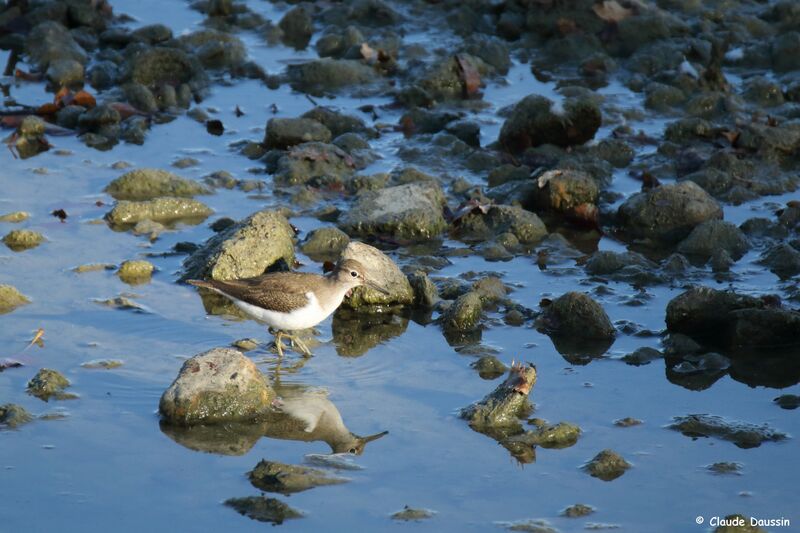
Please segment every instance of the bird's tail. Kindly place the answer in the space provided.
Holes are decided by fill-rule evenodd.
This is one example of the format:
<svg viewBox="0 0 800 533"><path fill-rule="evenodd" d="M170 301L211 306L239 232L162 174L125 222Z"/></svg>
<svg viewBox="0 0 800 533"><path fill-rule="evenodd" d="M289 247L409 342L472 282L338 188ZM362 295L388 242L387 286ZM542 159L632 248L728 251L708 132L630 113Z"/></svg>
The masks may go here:
<svg viewBox="0 0 800 533"><path fill-rule="evenodd" d="M215 288L212 283L207 281L201 280L187 280L187 283L191 285L210 289L214 289Z"/></svg>

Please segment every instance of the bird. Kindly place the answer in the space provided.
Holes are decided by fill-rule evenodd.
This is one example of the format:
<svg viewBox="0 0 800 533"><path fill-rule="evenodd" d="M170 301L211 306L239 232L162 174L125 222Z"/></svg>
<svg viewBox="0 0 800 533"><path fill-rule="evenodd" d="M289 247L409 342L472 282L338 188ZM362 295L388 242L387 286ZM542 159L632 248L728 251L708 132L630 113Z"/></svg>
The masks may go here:
<svg viewBox="0 0 800 533"><path fill-rule="evenodd" d="M258 321L267 324L275 337L275 343L279 357L283 357L283 338L289 339L292 347L297 347L303 356L310 356L311 352L298 336L287 332L310 328L322 322L338 308L345 297L350 295L353 289L360 286L366 286L388 295L389 291L367 277L365 268L359 261L352 259L342 259L328 275L296 272L273 272L249 278L229 280L186 280L189 284L211 290L228 298L243 312Z"/></svg>

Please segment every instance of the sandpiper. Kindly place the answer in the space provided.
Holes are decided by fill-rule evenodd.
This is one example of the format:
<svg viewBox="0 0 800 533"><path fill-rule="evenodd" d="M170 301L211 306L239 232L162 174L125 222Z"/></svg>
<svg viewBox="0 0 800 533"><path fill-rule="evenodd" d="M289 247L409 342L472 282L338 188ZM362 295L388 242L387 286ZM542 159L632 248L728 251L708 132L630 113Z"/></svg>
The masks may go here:
<svg viewBox="0 0 800 533"><path fill-rule="evenodd" d="M282 338L286 338L306 356L311 356L310 350L297 336L286 332L310 328L320 323L333 313L355 287L368 286L387 295L387 290L367 278L362 264L355 260L346 259L339 262L334 270L327 275L293 272L277 272L244 279L221 281L187 280L190 284L209 289L226 297L249 316L268 325L275 336L275 342L279 356L283 356Z"/></svg>

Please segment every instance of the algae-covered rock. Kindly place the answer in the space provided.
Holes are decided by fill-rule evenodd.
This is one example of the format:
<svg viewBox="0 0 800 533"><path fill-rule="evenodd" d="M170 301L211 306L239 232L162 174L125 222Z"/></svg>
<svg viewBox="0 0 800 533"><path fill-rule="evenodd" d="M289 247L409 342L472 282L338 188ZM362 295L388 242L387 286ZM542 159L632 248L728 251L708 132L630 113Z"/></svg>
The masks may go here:
<svg viewBox="0 0 800 533"><path fill-rule="evenodd" d="M22 294L14 287L10 285L0 284L0 315L8 313L21 306L30 303L30 300Z"/></svg>
<svg viewBox="0 0 800 533"><path fill-rule="evenodd" d="M184 273L180 280L211 278L217 280L223 280L253 277L262 274L273 264L282 259L290 266L294 261L294 231L284 216L277 211L265 210L256 213L212 237L188 258L184 262Z"/></svg>
<svg viewBox="0 0 800 533"><path fill-rule="evenodd" d="M536 214L516 206L500 205L493 205L485 209L475 209L455 221L452 230L455 237L468 242L483 242L493 237L506 233L514 235L521 244L535 244L542 240L547 234L547 229L542 221Z"/></svg>
<svg viewBox="0 0 800 533"><path fill-rule="evenodd" d="M619 207L618 218L630 235L640 238L644 238L673 243L687 237L696 226L709 220L722 219L723 213L721 206L707 193L692 181L685 181L677 184L665 185L632 195Z"/></svg>
<svg viewBox="0 0 800 533"><path fill-rule="evenodd" d="M587 516L595 512L595 509L591 506L579 503L568 507L564 509L561 513L561 515L570 518L578 518L582 517Z"/></svg>
<svg viewBox="0 0 800 533"><path fill-rule="evenodd" d="M65 27L57 22L49 20L37 25L29 32L25 43L27 54L33 64L38 65L40 72L46 71L51 62L69 59L74 60L82 64L86 64L88 59L85 52Z"/></svg>
<svg viewBox="0 0 800 533"><path fill-rule="evenodd" d="M140 222L147 220L160 223L173 223L180 222L196 224L204 220L214 212L202 202L187 198L161 197L152 200L144 201L120 201L104 216L111 226L121 227L132 226Z"/></svg>
<svg viewBox="0 0 800 533"><path fill-rule="evenodd" d="M81 363L81 368L92 369L102 369L109 370L113 369L118 368L124 365L124 361L113 359L98 359L94 360L88 361Z"/></svg>
<svg viewBox="0 0 800 533"><path fill-rule="evenodd" d="M166 422L176 425L219 424L252 420L268 408L275 394L264 376L252 361L236 350L228 348L216 348L194 356L185 362L175 380L163 394L159 404L159 412Z"/></svg>
<svg viewBox="0 0 800 533"><path fill-rule="evenodd" d="M371 288L363 286L353 289L350 297L345 299L344 304L349 307L356 308L366 305L411 304L414 300L414 293L409 281L392 259L376 248L360 242L352 241L347 246L341 255L341 260L350 259L356 260L363 265L367 274L367 278L387 290L390 294L383 294Z"/></svg>
<svg viewBox="0 0 800 533"><path fill-rule="evenodd" d="M461 410L460 416L468 421L471 427L479 431L498 427L518 425L520 417L525 415L531 408L528 398L529 394L536 382L536 369L533 365L525 366L520 364L512 366L505 381L499 385L496 389L481 400Z"/></svg>
<svg viewBox="0 0 800 533"><path fill-rule="evenodd" d="M327 107L317 106L302 115L303 118L312 119L324 125L330 131L333 139L347 133L357 133L369 138L378 135L374 130L366 126L363 120L356 116L344 114Z"/></svg>
<svg viewBox="0 0 800 533"><path fill-rule="evenodd" d="M300 64L290 65L287 70L287 74L294 89L312 94L318 95L350 86L368 83L376 79L377 75L372 68L358 61L352 60L341 60L324 58Z"/></svg>
<svg viewBox="0 0 800 533"><path fill-rule="evenodd" d="M153 88L157 88L165 84L172 85L187 84L193 92L205 88L208 84L208 78L199 60L195 56L176 48L159 47L143 48L139 53L133 54L124 65L124 77L129 80Z"/></svg>
<svg viewBox="0 0 800 533"><path fill-rule="evenodd" d="M800 405L800 395L788 394L784 394L774 399L773 402L783 409L792 410L797 409Z"/></svg>
<svg viewBox="0 0 800 533"><path fill-rule="evenodd" d="M414 292L414 304L424 308L431 308L440 300L438 290L435 285L424 271L419 270L408 274L407 278Z"/></svg>
<svg viewBox="0 0 800 533"><path fill-rule="evenodd" d="M578 207L585 204L595 205L598 201L599 189L593 178L584 172L573 170L551 170L541 175L536 181L536 186L532 188L532 193L528 200L536 209L547 209L563 213L570 214Z"/></svg>
<svg viewBox="0 0 800 533"><path fill-rule="evenodd" d="M546 448L562 449L572 446L576 443L581 433L580 428L576 425L565 422L561 422L553 425L545 425L532 432L529 440L534 444Z"/></svg>
<svg viewBox="0 0 800 533"><path fill-rule="evenodd" d="M30 217L30 213L23 211L16 211L14 212L8 213L0 216L0 222L18 223L26 220Z"/></svg>
<svg viewBox="0 0 800 533"><path fill-rule="evenodd" d="M137 201L153 199L166 196L171 197L190 198L197 195L211 194L210 190L202 184L183 178L166 170L151 168L143 168L130 171L112 181L104 190L117 200L133 200Z"/></svg>
<svg viewBox="0 0 800 533"><path fill-rule="evenodd" d="M560 336L584 339L614 339L616 332L608 316L600 305L586 294L575 292L569 292L554 300L546 307L537 321L537 326L552 336Z"/></svg>
<svg viewBox="0 0 800 533"><path fill-rule="evenodd" d="M719 526L715 528L714 533L766 533L768 531L756 525L751 525L751 518L740 514L734 514L732 515L728 515L719 520Z"/></svg>
<svg viewBox="0 0 800 533"><path fill-rule="evenodd" d="M31 230L24 229L20 230L13 230L4 236L2 240L7 247L13 251L18 252L34 248L40 245L45 239L41 233Z"/></svg>
<svg viewBox="0 0 800 533"><path fill-rule="evenodd" d="M548 144L564 147L582 144L592 139L602 123L602 118L599 106L590 98L569 98L559 105L542 96L536 95L529 95L516 104L510 116L503 125L499 137L499 143L506 150L513 152L521 152L528 148Z"/></svg>
<svg viewBox="0 0 800 533"><path fill-rule="evenodd" d="M278 159L273 179L275 184L281 186L309 184L320 186L342 183L356 171L357 165L353 158L343 150L334 145L318 142L307 142L290 147L288 152L283 155Z"/></svg>
<svg viewBox="0 0 800 533"><path fill-rule="evenodd" d="M447 331L452 332L467 331L475 329L479 323L482 307L482 303L480 295L477 292L471 291L458 297L454 303L446 310L442 317L442 327Z"/></svg>
<svg viewBox="0 0 800 533"><path fill-rule="evenodd" d="M504 374L509 368L496 357L492 355L487 355L481 357L469 365L478 371L479 376L483 379L494 379Z"/></svg>
<svg viewBox="0 0 800 533"><path fill-rule="evenodd" d="M320 486L346 483L348 479L330 476L326 471L320 469L287 464L265 460L261 460L252 471L248 473L251 484L262 491L280 493L286 495L303 491Z"/></svg>
<svg viewBox="0 0 800 533"><path fill-rule="evenodd" d="M327 127L313 119L305 118L272 118L267 123L265 136L263 145L267 148L286 149L295 145L307 142L316 142L327 143L331 141L332 136L330 131Z"/></svg>
<svg viewBox="0 0 800 533"><path fill-rule="evenodd" d="M32 421L34 417L23 407L18 404L8 404L0 405L0 427L4 426L10 429L14 429Z"/></svg>
<svg viewBox="0 0 800 533"><path fill-rule="evenodd" d="M335 227L321 227L310 232L305 240L300 246L301 250L312 259L316 261L335 260L350 242L350 238L347 234Z"/></svg>
<svg viewBox="0 0 800 533"><path fill-rule="evenodd" d="M132 285L145 283L150 281L154 269L154 265L148 261L144 260L129 260L131 261L126 261L121 264L117 274L122 281Z"/></svg>
<svg viewBox="0 0 800 533"><path fill-rule="evenodd" d="M380 190L363 192L358 198L357 202L344 216L340 221L341 228L347 233L365 236L384 235L403 240L424 241L438 236L446 227L442 212L444 196L439 186L431 183L410 183Z"/></svg>
<svg viewBox="0 0 800 533"><path fill-rule="evenodd" d="M274 498L267 498L263 496L253 496L241 498L232 498L225 501L225 505L232 508L242 515L257 521L271 523L274 525L281 525L285 520L300 518L304 515L286 504Z"/></svg>
<svg viewBox="0 0 800 533"><path fill-rule="evenodd" d="M777 442L787 439L786 435L771 428L767 424L759 425L736 421L730 421L718 416L702 414L673 417L674 421L669 427L693 438L704 437L714 437L734 443L738 447L747 449L757 447L768 441Z"/></svg>
<svg viewBox="0 0 800 533"><path fill-rule="evenodd" d="M721 475L740 475L742 468L742 464L735 462L717 462L707 466L706 469L710 472L714 474Z"/></svg>
<svg viewBox="0 0 800 533"><path fill-rule="evenodd" d="M696 226L686 238L678 244L677 251L685 255L694 256L706 259L710 258L719 251L725 251L735 260L739 259L749 250L750 246L748 239L740 229L732 223L720 220L708 220Z"/></svg>
<svg viewBox="0 0 800 533"><path fill-rule="evenodd" d="M403 509L394 513L390 516L393 520L404 521L418 521L432 518L436 515L436 511L422 508L413 508L407 505Z"/></svg>
<svg viewBox="0 0 800 533"><path fill-rule="evenodd" d="M408 328L409 318L398 313L371 312L369 306L360 310L346 305L339 308L333 316L331 327L335 347L338 355L344 357L358 357L363 355L373 348L403 334Z"/></svg>
<svg viewBox="0 0 800 533"><path fill-rule="evenodd" d="M779 243L766 250L760 257L760 263L768 267L771 272L783 279L788 279L800 273L800 252L792 246L786 243Z"/></svg>
<svg viewBox="0 0 800 533"><path fill-rule="evenodd" d="M44 401L49 401L50 397L60 400L77 398L74 394L66 393L63 390L70 386L69 380L59 372L51 369L43 368L27 383L27 392L32 395Z"/></svg>
<svg viewBox="0 0 800 533"><path fill-rule="evenodd" d="M583 466L583 469L593 477L599 478L604 481L611 481L623 475L625 471L631 467L631 466L622 456L610 449L606 449L597 454L596 456Z"/></svg>

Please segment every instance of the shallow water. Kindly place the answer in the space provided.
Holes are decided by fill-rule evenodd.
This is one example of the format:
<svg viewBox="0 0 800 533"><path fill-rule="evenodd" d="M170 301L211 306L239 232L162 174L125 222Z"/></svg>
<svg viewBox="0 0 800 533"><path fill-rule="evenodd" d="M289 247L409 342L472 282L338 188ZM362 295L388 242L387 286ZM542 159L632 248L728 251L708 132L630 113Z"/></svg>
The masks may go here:
<svg viewBox="0 0 800 533"><path fill-rule="evenodd" d="M76 274L70 269L83 263L114 263L168 250L178 241L200 242L212 234L206 223L166 233L155 243L93 223L110 208L102 187L124 171L110 168L115 161L166 169L179 157L194 156L201 164L175 172L194 179L225 169L240 178L270 179L229 145L243 139L260 139L270 116L298 116L314 104L285 86L273 91L254 81L237 81L231 86L216 85L201 107L214 109L227 128L223 137L209 136L204 126L184 116L152 128L143 147L121 144L107 153L89 149L73 137L50 138L56 147L73 153L59 156L55 149L25 161L3 156L1 211L26 210L33 215L23 226L43 232L49 242L23 253L0 249L0 282L16 286L34 302L0 318L0 355L18 358L27 366L0 372L0 403L20 403L34 413L63 413L66 417L1 431L1 531L258 530L266 526L241 516L221 504L225 499L258 494L244 475L262 458L300 464L307 453L329 453L328 445L262 438L243 456L201 453L178 444L158 429L157 402L187 356L246 337L269 338L257 323L206 316L195 289L173 283L183 257L150 257L158 269L151 283L130 287L107 271ZM707 413L771 426L792 436L800 432L796 412L779 409L771 400L782 393L800 394L797 384L782 390L745 384L726 375L704 391L690 391L667 380L661 359L637 368L617 360L641 346L659 347L659 336L620 335L604 357L581 367L567 362L548 338L530 326L508 327L497 313L493 325L482 332L480 353L493 352L506 364L518 359L536 364L540 378L531 395L539 419L576 422L584 431L576 445L562 450L537 449L536 462L522 466L492 439L472 431L456 412L495 388L497 381L483 381L469 365L475 357L449 346L438 327L409 321L403 331L358 357L338 356L329 319L319 326L321 344L304 367L282 381L327 389L350 430L361 435L390 431L354 460L363 470L344 473L353 481L280 498L308 516L281 525L288 530L380 530L404 527L440 531L499 531L501 522L543 518L562 531L581 530L587 522L617 524L625 531L699 531L694 518L740 513L765 518L787 517L800 524L796 503L797 445L793 439L746 450L716 439L692 439L665 428L674 416ZM683 287L647 287L644 296L628 284L590 280L574 260L563 260L541 272L531 256L500 263L458 256L435 276L458 276L467 272L497 272L516 289L510 296L527 307L570 290L587 291L600 301L613 321L632 321L641 330L662 331L665 306ZM534 91L557 98L553 84L536 82L527 65L517 64L507 76L507 85L491 82L483 98L492 105L479 114L484 142L494 140L503 121L494 112ZM135 25L167 21L176 33L197 28L202 16L175 0L163 2L115 2L115 9L139 18ZM25 384L40 367L59 368L71 381L79 399L45 404L25 394ZM283 205L267 184L264 197L223 190L202 199L220 215L238 219L265 207ZM788 286L756 265L753 251L733 267L737 290L759 294ZM618 480L605 482L589 477L579 467L602 449L612 448L634 465ZM243 32L251 56L271 72L314 53L267 46L256 36ZM383 157L363 173L387 170L398 165L397 148L422 142L390 132L371 144ZM771 208L789 197L768 197L739 207L725 206L725 219L738 223L754 215L771 216ZM388 516L406 505L437 510L431 521L403 526L392 523ZM151 313L135 313L107 308L93 301L128 292ZM18 101L33 104L51 99L40 84L9 82ZM623 106L642 107L638 96L613 83L601 92ZM316 100L353 113L363 103L384 104L389 100L337 98ZM741 476L711 475L704 467L719 460L743 463ZM598 508L596 513L580 520L559 517L560 510L578 501ZM88 370L79 365L92 359L122 359L125 366L111 370ZM619 170L612 189L625 195L638 190L640 184ZM632 125L659 136L668 117L652 117ZM277 21L285 8L263 2L249 2L255 10ZM617 428L612 421L629 416L645 421L640 427ZM323 224L312 218L291 219L304 233ZM45 328L44 347L24 348L38 328ZM454 167L448 173L481 184L484 177ZM380 108L379 122L397 124L398 112ZM623 250L623 244L603 236L599 249ZM63 207L70 216L63 225L49 213ZM706 276L698 280L721 289L728 285ZM319 266L300 254L305 270L318 271ZM605 125L596 138L605 138L614 125ZM423 32L409 39L424 42L431 34ZM249 354L259 361L268 355L262 350ZM246 115L234 117L237 104Z"/></svg>

